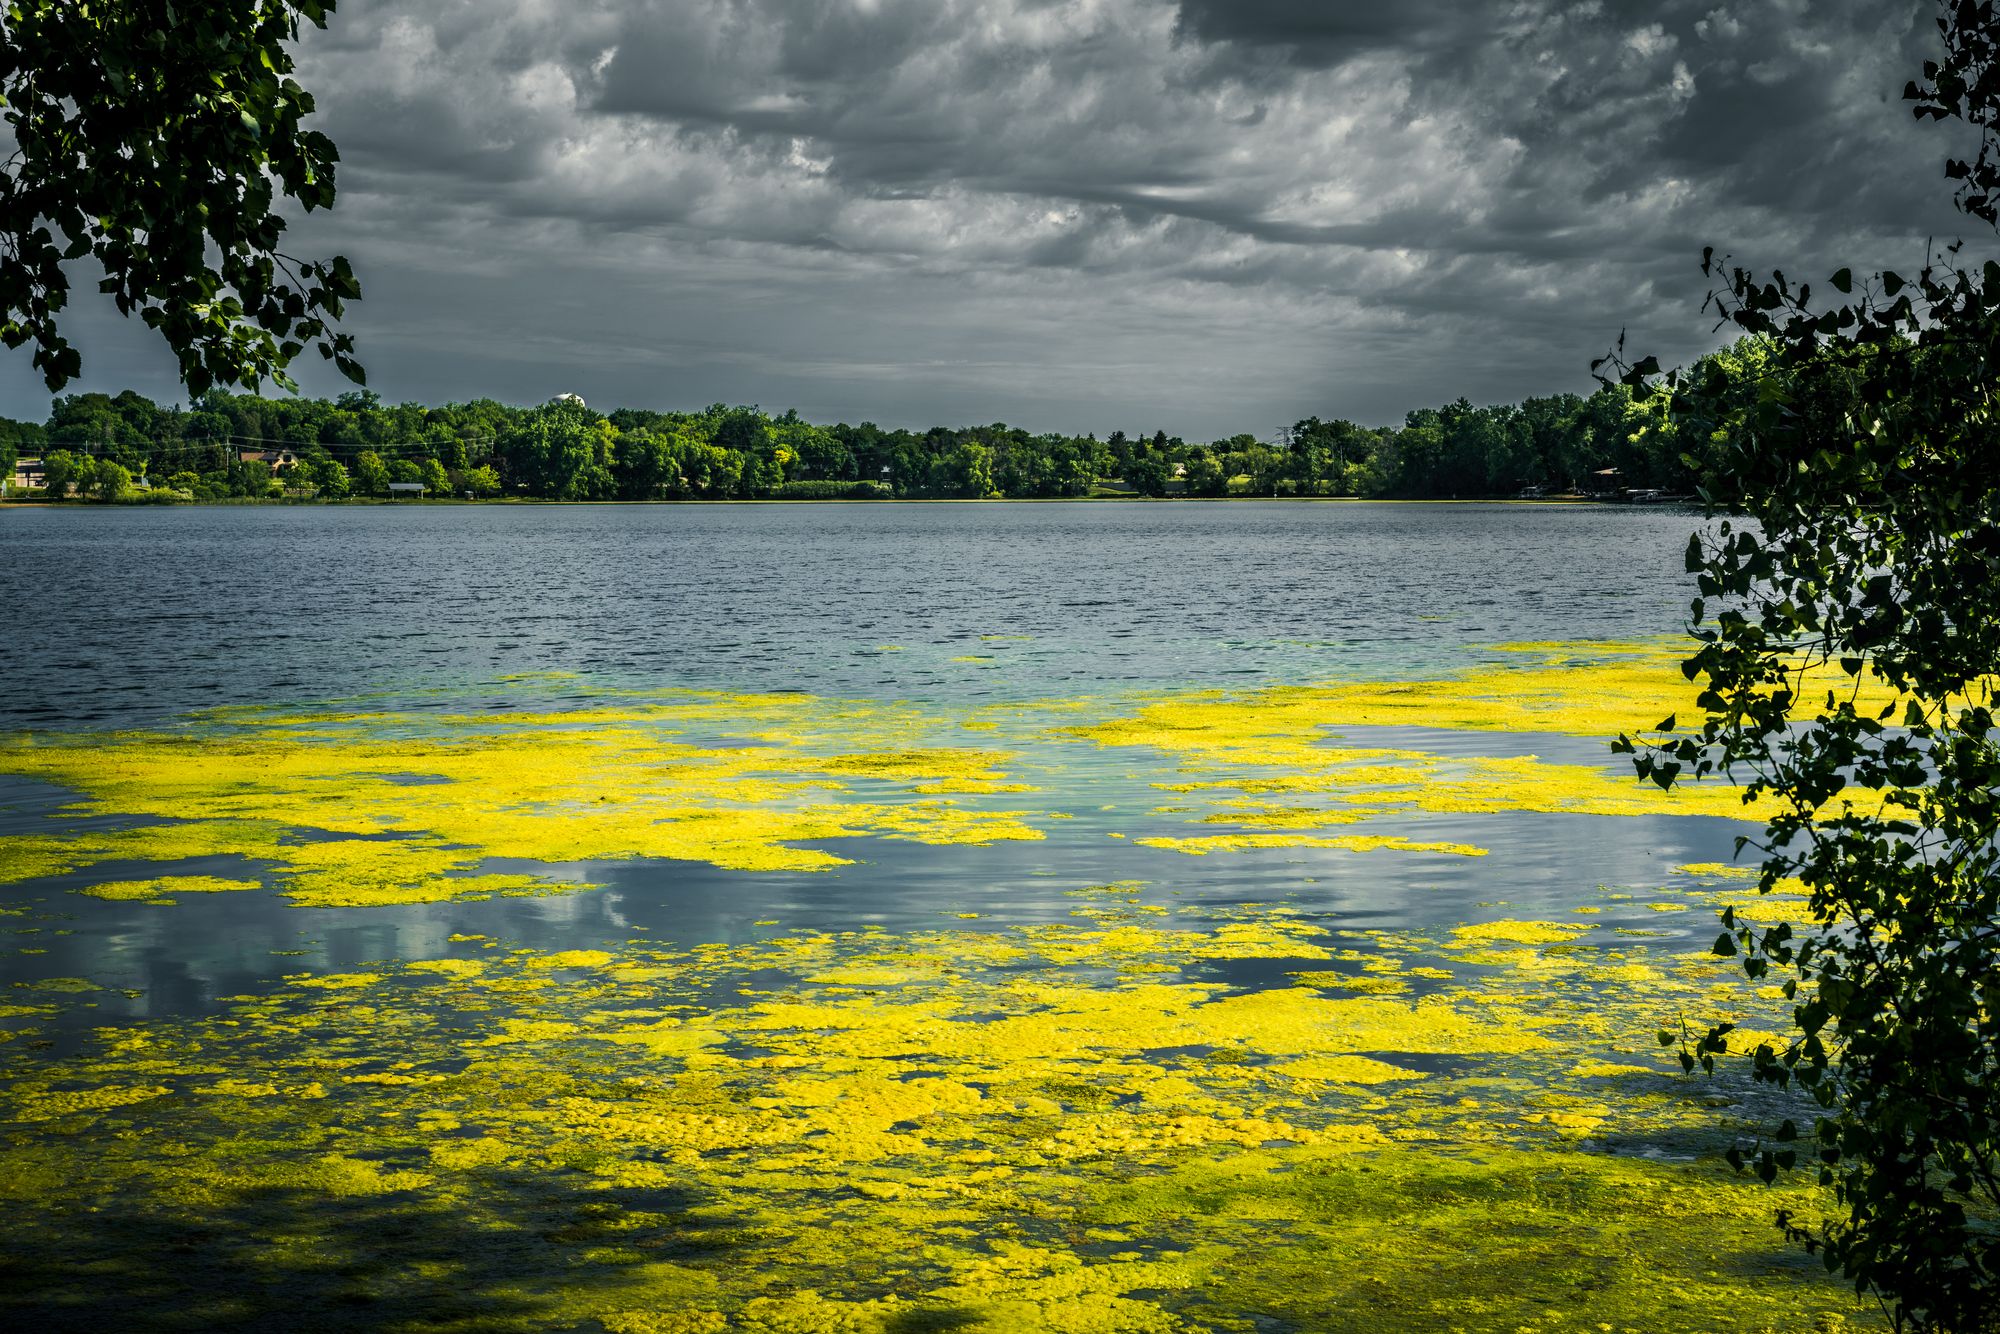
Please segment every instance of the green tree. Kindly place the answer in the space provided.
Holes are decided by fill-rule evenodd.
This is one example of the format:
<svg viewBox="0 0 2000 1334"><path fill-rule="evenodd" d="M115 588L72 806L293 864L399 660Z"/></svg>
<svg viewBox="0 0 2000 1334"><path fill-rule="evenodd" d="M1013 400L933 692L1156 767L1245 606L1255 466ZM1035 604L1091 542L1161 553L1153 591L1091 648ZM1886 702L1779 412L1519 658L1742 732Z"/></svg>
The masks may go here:
<svg viewBox="0 0 2000 1334"><path fill-rule="evenodd" d="M772 425L771 433L778 446L791 455L790 474L795 477L809 479L853 479L856 475L856 461L850 449L827 429L802 422L794 411Z"/></svg>
<svg viewBox="0 0 2000 1334"><path fill-rule="evenodd" d="M1070 439L1051 440L1047 451L1050 494L1071 497L1088 495L1099 475L1101 446L1093 439Z"/></svg>
<svg viewBox="0 0 2000 1334"><path fill-rule="evenodd" d="M254 460L232 459L222 472L228 494L244 497L263 497L270 494L273 483L269 468L265 464Z"/></svg>
<svg viewBox="0 0 2000 1334"><path fill-rule="evenodd" d="M310 210L333 204L337 153L329 138L302 125L315 103L290 74L301 21L323 28L332 0L210 0L194 5L155 0L86 4L70 0L16 0L0 26L0 91L16 151L0 174L0 340L10 347L34 344L33 363L55 390L80 372L80 356L57 328L71 289L66 263L93 258L118 309L160 333L178 358L182 378L197 396L216 384L254 385L267 376L289 386L285 368L305 348L315 348L352 379L362 378L350 338L330 326L361 293L346 259L296 261L279 249L286 223L272 208L280 193Z"/></svg>
<svg viewBox="0 0 2000 1334"><path fill-rule="evenodd" d="M419 479L425 487L427 493L434 496L449 496L452 490L450 478L442 464L434 458L425 458L419 465Z"/></svg>
<svg viewBox="0 0 2000 1334"><path fill-rule="evenodd" d="M1231 476L1242 475L1246 477L1249 495L1275 496L1288 468L1288 456L1244 433L1230 440L1231 450L1223 467Z"/></svg>
<svg viewBox="0 0 2000 1334"><path fill-rule="evenodd" d="M1447 428L1445 415L1436 409L1419 409L1408 413L1403 427L1382 450L1380 471L1384 493L1405 496L1429 496L1439 494L1441 479L1447 474L1444 463Z"/></svg>
<svg viewBox="0 0 2000 1334"><path fill-rule="evenodd" d="M710 435L711 443L743 455L766 455L772 448L771 422L753 406L730 409L712 409L711 414L715 419Z"/></svg>
<svg viewBox="0 0 2000 1334"><path fill-rule="evenodd" d="M87 478L91 461L86 457L64 449L54 449L44 456L44 493L49 499L58 500L66 498L73 486L77 486Z"/></svg>
<svg viewBox="0 0 2000 1334"><path fill-rule="evenodd" d="M1037 497L1057 494L1054 462L1046 442L1032 441L1019 445L1011 445L996 459L995 484L1002 494L1012 497Z"/></svg>
<svg viewBox="0 0 2000 1334"><path fill-rule="evenodd" d="M10 473L17 460L24 455L37 455L43 452L46 442L45 431L40 424L0 418L0 477Z"/></svg>
<svg viewBox="0 0 2000 1334"><path fill-rule="evenodd" d="M1521 404L1522 421L1529 438L1534 470L1523 482L1547 490L1569 489L1571 478L1592 470L1587 464L1591 440L1582 420L1586 400L1574 394L1560 394L1548 397L1530 397Z"/></svg>
<svg viewBox="0 0 2000 1334"><path fill-rule="evenodd" d="M444 467L453 471L463 470L469 463L469 452L465 441L444 421L433 419L428 422L424 432L426 446Z"/></svg>
<svg viewBox="0 0 2000 1334"><path fill-rule="evenodd" d="M1198 448L1190 451L1186 463L1185 485L1188 494L1207 497L1217 497L1226 494L1228 479L1221 465L1210 451Z"/></svg>
<svg viewBox="0 0 2000 1334"><path fill-rule="evenodd" d="M149 429L155 414L151 405L131 394L121 394L117 400L101 392L58 397L53 404L45 433L52 444L77 452L114 459L129 468L142 466L149 454ZM144 411L128 412L133 400L144 403Z"/></svg>
<svg viewBox="0 0 2000 1334"><path fill-rule="evenodd" d="M466 470L461 476L462 485L476 497L485 498L499 493L501 485L497 472L490 465L481 465Z"/></svg>
<svg viewBox="0 0 2000 1334"><path fill-rule="evenodd" d="M906 438L897 440L891 449L888 458L892 491L899 497L920 495L929 485L931 461L921 442Z"/></svg>
<svg viewBox="0 0 2000 1334"><path fill-rule="evenodd" d="M390 479L387 467L380 455L372 450L364 450L355 458L354 481L363 494L374 496L386 494Z"/></svg>
<svg viewBox="0 0 2000 1334"><path fill-rule="evenodd" d="M993 474L991 451L985 446L969 440L958 444L935 461L931 470L931 487L938 495L976 499L987 498L998 494Z"/></svg>
<svg viewBox="0 0 2000 1334"><path fill-rule="evenodd" d="M1171 462L1163 450L1146 448L1144 453L1135 451L1124 472L1124 480L1142 495L1152 497L1161 497L1166 494L1173 475Z"/></svg>
<svg viewBox="0 0 2000 1334"><path fill-rule="evenodd" d="M327 499L343 499L350 495L352 485L349 473L345 466L330 457L323 457L310 465L309 476L320 497Z"/></svg>
<svg viewBox="0 0 2000 1334"><path fill-rule="evenodd" d="M523 483L532 494L554 499L573 500L608 498L616 493L611 466L611 444L616 429L594 412L576 401L556 400L525 413L516 426L497 441L496 449L510 478Z"/></svg>
<svg viewBox="0 0 2000 1334"><path fill-rule="evenodd" d="M659 430L635 428L622 430L614 442L612 468L619 498L630 500L648 500L680 496L686 493L685 462L686 445L679 437Z"/></svg>
<svg viewBox="0 0 2000 1334"><path fill-rule="evenodd" d="M741 456L742 460L740 478L738 484L738 494L747 498L767 497L784 481L781 461L773 455L751 454Z"/></svg>
<svg viewBox="0 0 2000 1334"><path fill-rule="evenodd" d="M738 495L742 486L744 456L711 444L701 446L699 455L690 462L690 481L697 495L710 499L725 499Z"/></svg>
<svg viewBox="0 0 2000 1334"><path fill-rule="evenodd" d="M1691 616L1699 646L1684 668L1701 685L1699 725L1677 734L1672 718L1636 743L1638 772L1664 785L1720 769L1781 805L1757 847L1763 892L1795 876L1810 894L1811 923L1765 929L1725 911L1715 953L1739 957L1751 978L1782 978L1796 1026L1786 1043L1756 1043L1749 1062L1756 1079L1805 1092L1815 1113L1806 1129L1787 1119L1765 1142L1731 1154L1769 1181L1799 1164L1798 1139L1837 1207L1824 1223L1778 1215L1788 1234L1890 1305L1897 1327L1965 1334L2000 1331L2000 734L1994 727L1994 672L2000 661L2000 472L1993 443L2000 406L2000 263L1961 262L1956 247L1916 275L1834 273L1818 303L1810 286L1703 261L1726 286L1711 295L1725 319L1756 340L1754 390L1718 358L1657 381L1652 358L1624 368L1624 383L1652 393L1680 437L1714 445L1707 490L1711 511L1740 515L1692 538L1686 561L1700 588ZM1966 212L1992 223L2000 174L2000 35L1991 2L1943 6L1944 53L1906 93L1920 116L1967 121L1982 132L1979 158L1949 163ZM1733 1050L1732 1025L1718 1024L1682 1050L1683 1065L1713 1068ZM1805 678L1814 667L1835 678L1832 687Z"/></svg>
<svg viewBox="0 0 2000 1334"><path fill-rule="evenodd" d="M1298 422L1288 433L1288 446L1292 459L1292 473L1301 495L1335 495L1341 493L1348 466L1365 458L1369 451L1367 434L1353 422L1342 419L1326 421L1313 417Z"/></svg>
<svg viewBox="0 0 2000 1334"><path fill-rule="evenodd" d="M114 502L127 498L133 491L133 475L117 462L107 459L99 459L92 462L87 488L89 498L101 502Z"/></svg>

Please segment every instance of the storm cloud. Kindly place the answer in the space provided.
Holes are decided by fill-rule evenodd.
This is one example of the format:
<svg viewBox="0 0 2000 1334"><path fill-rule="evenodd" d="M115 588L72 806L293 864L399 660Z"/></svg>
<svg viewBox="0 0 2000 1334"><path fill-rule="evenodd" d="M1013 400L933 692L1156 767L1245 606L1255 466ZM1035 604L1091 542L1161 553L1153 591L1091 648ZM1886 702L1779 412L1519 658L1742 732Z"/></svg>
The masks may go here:
<svg viewBox="0 0 2000 1334"><path fill-rule="evenodd" d="M1588 388L1587 362L1625 327L1635 346L1678 360L1713 345L1697 262L1703 245L1814 278L1842 264L1916 266L1928 241L1965 231L1940 174L1951 132L1915 123L1898 95L1936 40L1930 3L1893 1L1356 3L1341 0L345 0L328 30L301 43L301 72L343 154L338 208L300 223L293 249L348 252L367 290L351 321L375 386L389 398L533 400L572 390L601 405L692 406L723 399L887 425L1004 420L1041 429L1166 429L1194 438L1270 429L1309 412L1383 423L1420 404ZM87 382L174 396L167 360L114 318L88 312ZM31 416L32 380L10 365L13 410Z"/></svg>

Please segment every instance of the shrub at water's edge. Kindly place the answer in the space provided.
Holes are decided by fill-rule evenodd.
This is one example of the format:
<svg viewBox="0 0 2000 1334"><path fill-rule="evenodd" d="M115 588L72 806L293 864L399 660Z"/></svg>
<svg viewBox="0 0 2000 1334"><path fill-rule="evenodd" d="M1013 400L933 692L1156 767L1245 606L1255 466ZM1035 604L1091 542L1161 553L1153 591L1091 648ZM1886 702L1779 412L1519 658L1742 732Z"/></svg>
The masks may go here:
<svg viewBox="0 0 2000 1334"><path fill-rule="evenodd" d="M1772 1182L1804 1164L1836 1195L1829 1218L1776 1214L1789 1236L1890 1305L1898 1328L1972 1334L2000 1329L2000 733L1994 725L1994 671L2000 664L2000 478L1993 435L1995 385L2000 382L2000 263L1964 264L1956 247L1916 276L1833 274L1831 306L1814 305L1810 288L1734 269L1713 301L1725 319L1755 339L1756 393L1699 369L1665 377L1652 397L1685 432L1720 441L1709 505L1752 518L1691 539L1686 564L1700 586L1691 617L1699 648L1684 670L1703 685L1698 727L1676 736L1671 718L1638 750L1638 771L1664 785L1718 770L1748 779L1750 790L1781 805L1760 843L1763 888L1801 883L1810 894L1811 920L1758 928L1725 911L1715 954L1738 956L1751 979L1781 979L1796 1025L1787 1039L1743 1039L1722 1022L1682 1050L1687 1068L1748 1049L1757 1079L1808 1091L1818 1106L1810 1127L1783 1120L1765 1143L1734 1155ZM1906 92L1920 117L1965 120L1983 131L1978 159L1948 164L1964 211L1992 224L2000 215L2000 28L1991 3L1942 6L1943 53ZM1801 661L1840 673L1835 683L1801 681ZM1643 361L1624 377L1641 388L1658 366ZM1895 692L1890 703L1860 697L1870 685Z"/></svg>

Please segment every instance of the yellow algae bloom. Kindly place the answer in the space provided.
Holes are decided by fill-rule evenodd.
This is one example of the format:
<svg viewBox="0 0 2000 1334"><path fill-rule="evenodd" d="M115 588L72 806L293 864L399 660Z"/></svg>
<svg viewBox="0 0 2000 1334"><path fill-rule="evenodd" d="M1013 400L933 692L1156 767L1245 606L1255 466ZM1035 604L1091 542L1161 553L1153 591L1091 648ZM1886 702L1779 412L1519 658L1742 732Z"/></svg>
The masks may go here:
<svg viewBox="0 0 2000 1334"><path fill-rule="evenodd" d="M1491 922L1458 926L1451 933L1456 943L1463 944L1498 941L1525 944L1562 943L1574 940L1585 934L1590 928L1579 924L1515 920L1500 920Z"/></svg>
<svg viewBox="0 0 2000 1334"><path fill-rule="evenodd" d="M1723 1293L1731 1330L1780 1332L1798 1318L1857 1314L1857 1298L1805 1268L1772 1270L1768 1210L1820 1207L1809 1189L1746 1187L1713 1166L1578 1150L1599 1139L1689 1152L1730 1138L1699 1093L1617 1054L1650 1048L1651 1028L1716 985L1665 955L1546 952L1552 973L1480 975L1419 999L1291 987L1245 992L1199 977L1205 961L1332 952L1323 926L1271 909L1157 922L904 933L846 932L679 950L640 945L417 962L289 982L204 1020L155 1021L93 1039L87 1051L0 1071L0 1128L9 1157L0 1226L28 1299L92 1310L91 1286L133 1259L131 1237L247 1229L274 1284L383 1300L449 1328L658 1331L1185 1331L1239 1327L1254 1317L1328 1329L1364 1305L1388 1329L1436 1324L1492 1334L1539 1326L1590 1275L1590 1313L1619 1328L1724 1329L1706 1316ZM1581 927L1525 921L1366 937L1415 961L1471 940L1573 942ZM202 1271L167 1268L122 1300L126 1324L183 1308ZM1170 971L1134 978L1076 966L1085 960L1150 962ZM250 1319L249 1295L205 1293L213 1318ZM1732 991L1740 1019L1771 1013L1768 1002ZM1650 984L1615 971L1644 957L1657 966ZM746 996L740 978L791 977ZM1549 990L1600 1002L1550 1005Z"/></svg>
<svg viewBox="0 0 2000 1334"><path fill-rule="evenodd" d="M967 717L907 705L777 694L668 691L609 693L578 707L493 712L218 709L179 729L0 740L0 771L40 778L81 794L65 814L118 817L124 827L69 835L60 827L0 839L0 883L25 881L123 860L164 864L229 855L293 902L320 907L359 907L581 891L590 864L663 859L700 862L731 871L812 872L851 864L855 840L890 839L941 847L1041 840L1068 812L1022 810L1021 751L962 744L967 726L1024 733L1040 758L1077 742L1154 752L1154 766L1133 776L1191 799L1150 818L1184 818L1190 830L1096 828L1091 834L1194 855L1289 848L1485 856L1479 841L1429 837L1408 825L1428 817L1537 812L1599 816L1698 814L1757 821L1766 813L1721 784L1661 792L1612 766L1553 762L1530 755L1446 756L1415 749L1333 744L1329 728L1413 724L1472 732L1551 731L1605 735L1631 723L1605 711L1659 708L1654 694L1685 686L1663 646L1516 646L1507 662L1441 680L1286 687L1237 695L1202 690L1142 701L1124 717L1049 728L1048 723L1107 707L1090 699L982 707ZM1395 834L1345 827L1396 819ZM106 892L137 896L145 874Z"/></svg>
<svg viewBox="0 0 2000 1334"><path fill-rule="evenodd" d="M1661 1068L1622 1062L1616 1062L1594 1059L1580 1062L1569 1071L1573 1075L1586 1078L1623 1078L1635 1076L1658 1076L1664 1073Z"/></svg>
<svg viewBox="0 0 2000 1334"><path fill-rule="evenodd" d="M107 1086L76 1090L53 1090L24 1086L10 1100L9 1116L19 1121L35 1121L121 1109L166 1095L171 1091L163 1085Z"/></svg>
<svg viewBox="0 0 2000 1334"><path fill-rule="evenodd" d="M83 794L69 813L122 816L129 828L0 838L0 881L19 881L118 860L167 861L230 854L257 861L278 890L300 903L337 908L587 889L565 874L485 870L494 857L553 865L662 858L703 861L726 869L812 871L844 864L850 859L803 843L879 836L945 845L1040 839L1043 833L1019 813L968 808L943 794L973 798L1033 790L1007 778L1008 752L911 744L935 722L896 706L682 692L625 706L532 714L297 714L224 710L187 730L17 739L0 743L0 771L33 776ZM687 729L721 726L756 742L693 745L683 739ZM108 894L142 897L134 880ZM882 744L858 752L856 739Z"/></svg>
<svg viewBox="0 0 2000 1334"><path fill-rule="evenodd" d="M1775 890L1746 900L1741 893L1717 892L1702 895L1703 900L1718 909L1731 908L1744 923L1762 929L1784 924L1799 926L1818 924L1822 919L1814 910L1809 899L1802 895Z"/></svg>
<svg viewBox="0 0 2000 1334"><path fill-rule="evenodd" d="M76 891L88 896L115 901L136 901L154 904L172 904L171 894L233 892L259 889L264 887L261 881L222 878L196 875L170 875L142 881L121 881L100 883Z"/></svg>
<svg viewBox="0 0 2000 1334"><path fill-rule="evenodd" d="M487 966L483 961L452 958L441 958L429 960L414 960L404 966L411 971L433 973L456 977L473 977L484 971Z"/></svg>
<svg viewBox="0 0 2000 1334"><path fill-rule="evenodd" d="M280 1289L438 1329L605 1329L625 1334L943 1329L1103 1334L1344 1327L1359 1310L1385 1329L1544 1330L1586 1290L1591 1326L1777 1333L1859 1315L1852 1293L1772 1259L1769 1210L1824 1208L1812 1189L1743 1187L1705 1160L1744 1128L1682 1080L1642 1078L1658 1027L1691 1013L1741 1023L1742 1041L1781 1041L1785 1006L1695 951L1564 921L1505 920L1433 930L1353 931L1279 907L1164 907L1122 882L1085 890L1072 918L1015 927L981 901L937 930L809 932L683 948L587 939L600 948L516 949L500 912L449 938L481 953L294 975L207 1018L146 1020L81 1036L81 1051L11 1042L0 1076L0 1233L35 1301L94 1317L100 1276L132 1270L134 1236L254 1237L259 1284L199 1297L212 1323L255 1323L260 1292ZM1129 832L1089 793L1074 843L1108 854L1102 835L1194 855L1290 848L1485 856L1483 846L1423 837L1426 815L1692 813L1756 819L1729 789L1660 795L1588 765L1327 744L1326 728L1410 723L1468 731L1596 729L1664 651L1545 646L1445 683L1350 684L1146 700L1112 722L1046 731L1107 710L1091 700L938 717L915 707L794 696L645 691L546 713L219 711L181 729L0 743L0 769L68 786L98 828L0 838L0 882L113 864L164 863L94 890L110 900L269 886L301 903L332 907L573 891L591 863L669 857L743 871L826 869L866 838L952 846L1042 839L1053 816L1017 801L1093 744L1125 782L1186 795ZM158 1280L101 1324L142 1324L196 1308L181 1269L145 1256ZM94 982L53 978L10 1010L25 1020L89 1015ZM171 874L193 858L238 858L244 879ZM1743 890L1678 882L1663 894L1717 904ZM1337 830L1381 818L1398 833Z"/></svg>
<svg viewBox="0 0 2000 1334"><path fill-rule="evenodd" d="M1256 736L1267 742L1309 737L1327 727L1392 726L1607 737L1648 727L1670 713L1691 711L1696 691L1678 671L1684 650L1663 643L1565 647L1529 645L1502 646L1519 660L1434 679L1394 682L1335 682L1322 685L1278 687L1236 698L1210 693L1152 706L1133 721L1077 729L1078 734L1100 739L1151 734L1197 745L1219 733Z"/></svg>
<svg viewBox="0 0 2000 1334"><path fill-rule="evenodd" d="M1333 729L1396 727L1520 734L1548 733L1604 739L1649 728L1667 714L1692 714L1694 691L1677 668L1683 650L1662 644L1502 646L1516 659L1443 678L1396 682L1344 682L1276 687L1238 695L1206 690L1143 701L1128 717L1055 729L1055 735L1109 746L1158 750L1178 764L1178 775L1155 786L1182 793L1317 794L1326 799L1319 805L1273 804L1218 797L1213 812L1193 817L1196 823L1241 825L1245 835L1265 840L1241 846L1281 846L1281 833L1393 815L1534 812L1607 816L1698 814L1762 823L1776 809L1768 799L1746 804L1740 790L1724 783L1684 784L1668 792L1640 781L1620 763L1601 766L1548 762L1534 755L1442 756L1417 750L1339 745ZM1817 668L1808 685L1833 684L1827 672ZM1299 833L1291 846L1319 846L1311 834Z"/></svg>
<svg viewBox="0 0 2000 1334"><path fill-rule="evenodd" d="M293 986L327 991L356 990L369 987L383 980L383 974L368 972L315 975L300 975L288 979Z"/></svg>
<svg viewBox="0 0 2000 1334"><path fill-rule="evenodd" d="M571 950L554 953L535 955L530 958L530 966L542 969L585 968L601 968L613 961L613 955L601 950Z"/></svg>
<svg viewBox="0 0 2000 1334"><path fill-rule="evenodd" d="M83 859L78 857L74 845L66 840L40 835L0 836L0 885L60 874L71 870Z"/></svg>

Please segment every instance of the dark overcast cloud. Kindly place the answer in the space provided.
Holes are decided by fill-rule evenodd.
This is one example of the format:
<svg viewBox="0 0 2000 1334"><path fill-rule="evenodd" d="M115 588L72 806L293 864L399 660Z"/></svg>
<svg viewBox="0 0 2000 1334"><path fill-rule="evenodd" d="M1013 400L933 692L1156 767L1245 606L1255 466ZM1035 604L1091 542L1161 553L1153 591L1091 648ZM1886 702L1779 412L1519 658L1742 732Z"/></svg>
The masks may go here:
<svg viewBox="0 0 2000 1334"><path fill-rule="evenodd" d="M1935 38L1925 0L1758 0L1754 3L1504 0L433 0L345 0L330 29L303 44L301 68L343 153L341 204L297 243L349 252L368 291L352 322L377 388L391 398L499 397L526 402L571 389L602 405L688 406L721 399L901 425L1003 419L1037 427L1261 433L1310 411L1381 422L1460 392L1483 402L1588 385L1587 361L1627 324L1637 344L1675 358L1707 346L1697 259L1704 244L1811 276L1844 263L1915 265L1929 236L1961 231L1939 172L1947 132L1916 125L1896 96ZM165 357L111 318L88 315L88 385L172 393ZM25 367L10 363L3 385L17 412L40 411Z"/></svg>

